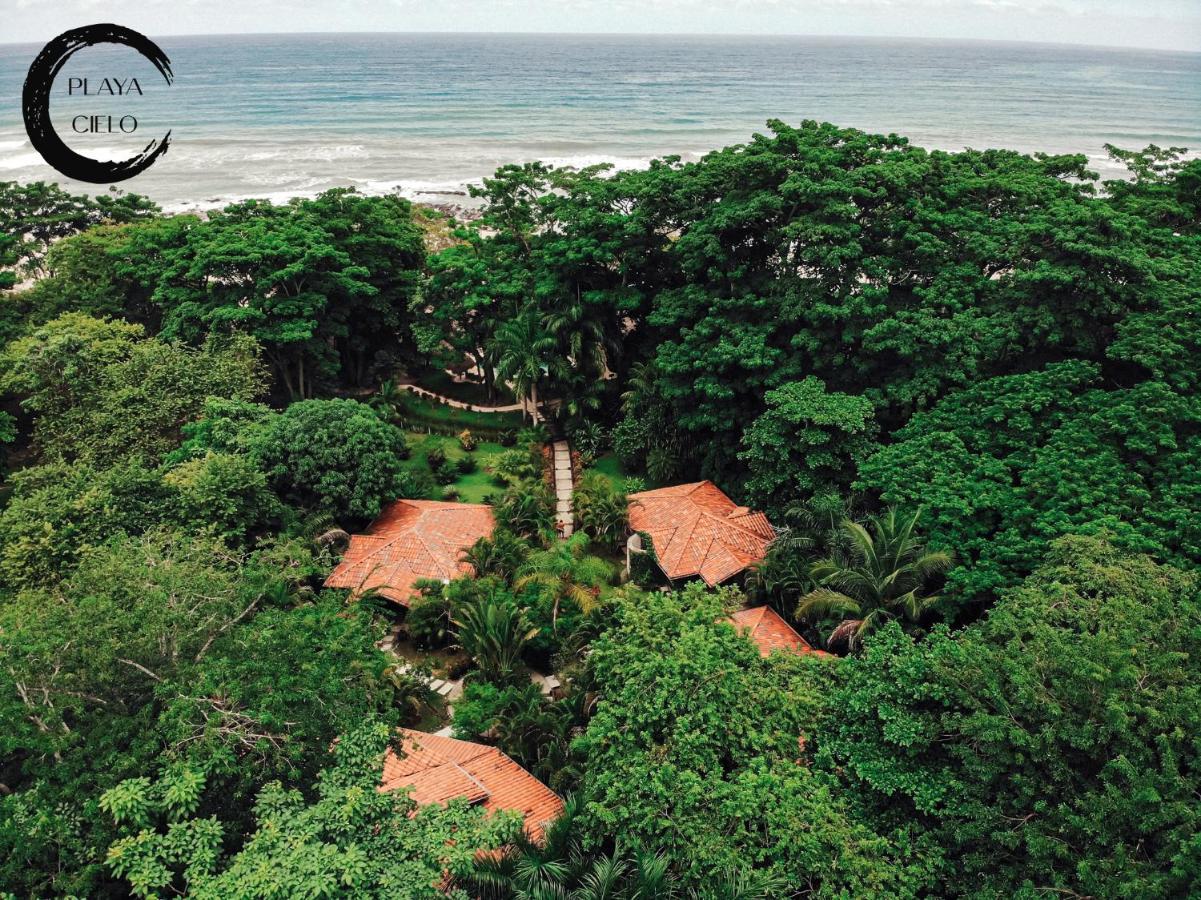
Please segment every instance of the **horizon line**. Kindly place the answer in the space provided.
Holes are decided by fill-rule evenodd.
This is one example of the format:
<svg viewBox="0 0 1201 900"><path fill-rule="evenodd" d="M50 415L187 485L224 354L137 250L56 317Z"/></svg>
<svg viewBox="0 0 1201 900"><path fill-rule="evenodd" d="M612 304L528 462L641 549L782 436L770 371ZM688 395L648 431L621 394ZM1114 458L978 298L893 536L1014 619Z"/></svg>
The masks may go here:
<svg viewBox="0 0 1201 900"><path fill-rule="evenodd" d="M1101 50L1201 55L1201 48L1189 49L1131 45L1096 44L1077 41L1043 41L1030 39L904 35L870 35L847 33L786 32L780 33L744 32L715 32L635 31L611 32L572 31L548 31L386 30L340 30L208 32L154 35L157 40L183 38L275 37L361 35L493 36L532 37L604 37L721 38L778 39L795 38L874 41L878 42L901 41L954 44L959 43L1093 49ZM44 42L37 40L0 41L0 46L37 46Z"/></svg>

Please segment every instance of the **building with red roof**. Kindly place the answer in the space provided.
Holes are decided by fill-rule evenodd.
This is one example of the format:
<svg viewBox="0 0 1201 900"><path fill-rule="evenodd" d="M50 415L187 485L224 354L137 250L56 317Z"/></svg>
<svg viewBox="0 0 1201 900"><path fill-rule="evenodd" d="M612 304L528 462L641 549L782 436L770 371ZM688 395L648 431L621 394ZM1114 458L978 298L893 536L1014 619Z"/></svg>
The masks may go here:
<svg viewBox="0 0 1201 900"><path fill-rule="evenodd" d="M758 646L762 656L766 657L776 650L801 654L815 654L823 656L830 656L824 651L816 650L780 616L770 606L765 605L759 607L740 610L729 617L729 621L737 628L745 633Z"/></svg>
<svg viewBox="0 0 1201 900"><path fill-rule="evenodd" d="M649 533L659 566L671 581L697 576L710 586L715 586L733 577L764 557L776 533L764 514L736 504L710 480L634 493L629 495L629 520L632 531Z"/></svg>
<svg viewBox="0 0 1201 900"><path fill-rule="evenodd" d="M541 840L545 824L556 818L563 809L563 802L557 795L497 748L489 746L402 728L401 756L389 749L385 758L381 790L388 791L408 787L416 804L445 803L459 796L490 811L515 811L522 814L526 833L535 840Z"/></svg>
<svg viewBox="0 0 1201 900"><path fill-rule="evenodd" d="M405 499L389 504L363 534L354 535L341 561L326 580L325 587L349 588L355 596L370 590L406 607L416 593L415 582L424 579L448 580L473 571L462 559L462 553L478 539L492 535L495 524L491 508L487 505Z"/></svg>

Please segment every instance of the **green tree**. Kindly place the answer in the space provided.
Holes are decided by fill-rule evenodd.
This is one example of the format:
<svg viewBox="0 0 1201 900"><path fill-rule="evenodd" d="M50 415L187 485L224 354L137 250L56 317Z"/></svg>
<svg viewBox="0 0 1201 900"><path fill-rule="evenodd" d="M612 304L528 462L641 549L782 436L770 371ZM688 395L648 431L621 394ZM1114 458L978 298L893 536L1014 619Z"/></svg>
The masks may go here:
<svg viewBox="0 0 1201 900"><path fill-rule="evenodd" d="M185 889L190 897L229 900L291 896L328 896L348 894L365 898L467 898L461 890L442 891L445 878L467 874L477 851L498 846L518 827L510 815L485 818L482 810L458 800L417 810L405 791L378 791L390 728L374 721L343 735L335 747L336 763L322 772L313 801L277 782L265 786L253 809L258 827L247 838L240 850L227 860L220 860L221 823L214 819L189 819L190 807L172 781L165 786L141 782L124 784L105 795L105 806L130 833L110 846L106 862L115 874L127 880L135 896L158 896L162 891ZM163 812L167 821L156 827ZM197 791L193 781L186 790Z"/></svg>
<svg viewBox="0 0 1201 900"><path fill-rule="evenodd" d="M922 889L928 848L911 840L904 843L874 830L832 775L813 763L809 742L826 729L824 702L834 671L830 661L779 654L766 660L745 636L724 623L725 603L741 600L734 591L710 592L694 584L680 594L645 593L618 607L618 624L594 643L588 660L589 688L597 693L596 710L574 748L586 758L581 787L580 840L587 851L604 848L613 835L653 853L664 852L683 887L704 896L708 887L729 876L746 884L761 876L819 896L913 896Z"/></svg>
<svg viewBox="0 0 1201 900"><path fill-rule="evenodd" d="M508 599L494 594L462 606L455 611L453 622L457 644L475 661L481 677L488 681L503 683L513 680L520 672L522 655L529 641L537 635L538 629L530 625L524 611Z"/></svg>
<svg viewBox="0 0 1201 900"><path fill-rule="evenodd" d="M58 240L48 251L44 263L48 276L39 279L21 298L32 322L42 323L67 312L78 312L97 317L122 318L145 326L150 334L157 332L162 311L152 300L154 291L166 270L168 256L183 247L190 231L201 224L198 216L172 215L119 224L94 226L78 234Z"/></svg>
<svg viewBox="0 0 1201 900"><path fill-rule="evenodd" d="M585 900L643 900L650 897L666 900L679 896L665 856L643 852L628 852L620 846L610 853L589 854L583 851L575 834L579 802L570 797L558 818L546 828L541 842L521 833L498 855L481 858L466 883L483 898L513 898L517 900L535 900L550 896L570 896Z"/></svg>
<svg viewBox="0 0 1201 900"><path fill-rule="evenodd" d="M310 398L320 380L333 378L340 367L321 324L336 319L330 305L338 299L344 305L374 295L379 290L367 280L368 270L354 262L332 233L313 214L298 207L277 207L258 201L247 201L210 215L204 224L189 231L186 245L171 253L153 299L163 307L163 336L200 344L209 334L241 331L256 338L290 399Z"/></svg>
<svg viewBox="0 0 1201 900"><path fill-rule="evenodd" d="M292 202L298 212L321 224L336 249L345 254L351 268L361 271L353 281L334 280L330 290L327 310L318 322L318 333L333 340L338 347L341 382L363 387L372 369L385 356L390 362L399 358L411 364L418 358L410 327L409 307L418 293L425 253L421 229L414 223L411 203L397 195L365 196L345 187L322 192L317 198ZM363 291L359 278L372 288Z"/></svg>
<svg viewBox="0 0 1201 900"><path fill-rule="evenodd" d="M554 495L542 479L516 481L505 491L494 511L498 525L522 538L538 541L545 545L553 539L555 518L554 507Z"/></svg>
<svg viewBox="0 0 1201 900"><path fill-rule="evenodd" d="M300 508L342 518L351 523L364 522L376 517L384 503L394 500L407 451L403 432L380 419L367 405L349 399L299 401L267 421L252 438L252 454L282 498Z"/></svg>
<svg viewBox="0 0 1201 900"><path fill-rule="evenodd" d="M208 342L197 350L143 338L141 327L122 322L94 319L78 313L67 313L7 346L0 361L4 368L0 387L23 396L22 406L35 414L34 441L47 457L110 465L127 458L152 463L177 444L180 429L200 413L209 395L247 401L263 391L263 377L254 343L242 338Z"/></svg>
<svg viewBox="0 0 1201 900"><path fill-rule="evenodd" d="M548 595L552 603L551 628L557 632L560 608L563 603L571 603L587 616L599 606L600 589L612 575L610 566L601 558L587 554L588 536L581 533L556 543L548 549L533 552L521 569L514 585L518 592L531 587Z"/></svg>
<svg viewBox="0 0 1201 900"><path fill-rule="evenodd" d="M1127 388L1106 385L1099 365L1067 360L1024 374L989 379L950 395L896 433L894 442L873 455L860 469L859 487L880 492L886 502L925 508L924 521L935 546L954 547L962 562L948 574L947 595L983 603L1029 574L1050 541L1068 532L1107 529L1127 549L1162 553L1166 559L1189 564L1201 559L1201 532L1193 512L1201 495L1197 463L1201 440L1196 432L1201 410L1196 394L1178 392L1162 381L1146 381Z"/></svg>
<svg viewBox="0 0 1201 900"><path fill-rule="evenodd" d="M494 344L497 359L496 368L497 376L510 385L518 396L528 397L531 414L535 423L542 418L538 397L538 385L547 378L552 367L556 364L554 339L546 330L535 311L527 310L506 322L498 329Z"/></svg>
<svg viewBox="0 0 1201 900"><path fill-rule="evenodd" d="M941 599L927 592L931 579L949 569L954 559L952 552L928 549L915 534L921 511L903 513L891 506L884 514L869 517L867 526L848 520L843 523L847 549L844 554L815 562L810 574L818 586L799 599L794 613L798 619L815 620L836 616L844 617L829 635L828 644L846 643L852 650L861 647L864 637L894 618L917 624Z"/></svg>
<svg viewBox="0 0 1201 900"><path fill-rule="evenodd" d="M519 538L505 528L497 528L490 537L479 538L463 552L462 560L472 566L475 577L480 578L491 576L498 577L507 582L511 580L525 561L529 553L529 547Z"/></svg>
<svg viewBox="0 0 1201 900"><path fill-rule="evenodd" d="M199 531L210 530L229 543L238 544L270 530L270 525L282 515L280 504L270 488L266 475L247 457L233 454L210 452L204 456L187 461L164 474L164 483L177 490L180 521L187 529Z"/></svg>
<svg viewBox="0 0 1201 900"><path fill-rule="evenodd" d="M98 470L88 465L56 463L22 469L9 477L13 495L0 515L0 581L10 590L45 586L70 576L80 558L93 549L120 535L136 536L171 519L172 494L155 472L133 464Z"/></svg>
<svg viewBox="0 0 1201 900"><path fill-rule="evenodd" d="M422 295L413 302L413 311L416 318L413 328L419 347L433 360L453 366L467 357L481 373L489 401L498 397L496 370L497 358L494 338L503 320L501 312L517 305L523 287L510 281L503 254L498 254L495 242L486 239L476 230L458 232L461 241L430 258L430 275ZM454 355L445 352L448 344Z"/></svg>
<svg viewBox="0 0 1201 900"><path fill-rule="evenodd" d="M743 436L744 450L738 455L751 472L745 489L757 507L773 512L782 512L788 503L817 493L847 487L853 478L858 463L876 446L873 440L874 425L872 404L867 398L827 392L821 380L811 376L767 392L764 398L768 409L752 423Z"/></svg>
<svg viewBox="0 0 1201 900"><path fill-rule="evenodd" d="M597 472L587 472L580 480L573 494L573 510L584 531L599 544L612 548L620 547L628 532L628 501L625 493L615 488L609 479Z"/></svg>
<svg viewBox="0 0 1201 900"><path fill-rule="evenodd" d="M842 663L845 680L829 698L834 715L825 742L853 792L886 818L901 816L926 832L946 853L942 893L974 896L1189 896L1201 885L1197 853L1198 715L1201 685L1195 648L1201 625L1196 576L1119 550L1103 537L1069 536L1056 541L1042 564L1020 585L1005 592L983 620L955 634L940 626L919 642L891 624L867 642L864 654Z"/></svg>
<svg viewBox="0 0 1201 900"><path fill-rule="evenodd" d="M92 198L82 195L72 195L57 185L38 181L25 184L14 182L0 182L0 233L16 241L9 244L9 253L15 252L20 273L26 275L45 275L43 263L47 251L56 241L70 236L102 222L122 223L156 216L159 208L140 195L117 192Z"/></svg>

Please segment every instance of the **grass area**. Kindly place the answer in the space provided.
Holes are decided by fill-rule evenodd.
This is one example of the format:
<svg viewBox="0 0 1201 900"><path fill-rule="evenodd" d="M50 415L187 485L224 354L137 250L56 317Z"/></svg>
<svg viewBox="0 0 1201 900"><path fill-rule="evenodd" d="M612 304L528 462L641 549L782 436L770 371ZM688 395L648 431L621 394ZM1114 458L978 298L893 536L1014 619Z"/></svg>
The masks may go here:
<svg viewBox="0 0 1201 900"><path fill-rule="evenodd" d="M424 422L434 426L455 428L456 432L465 429L493 431L511 429L516 430L523 426L521 412L488 413L451 407L407 391L401 394L399 399L401 416L406 418L411 427L418 427Z"/></svg>
<svg viewBox="0 0 1201 900"><path fill-rule="evenodd" d="M441 435L410 431L406 433L412 452L408 465L432 473L428 460L429 451L436 446L441 446L447 459L457 460L470 455L476 460L477 468L475 472L461 475L450 485L456 489L462 502L475 503L484 502L490 494L498 493L502 490L484 470L484 465L489 457L502 453L506 449L497 443L485 441L478 442L475 450L469 453L462 448L457 438ZM445 486L437 485L427 499L442 499Z"/></svg>
<svg viewBox="0 0 1201 900"><path fill-rule="evenodd" d="M615 453L607 453L597 458L587 471L599 473L610 481L617 490L628 491L627 478L634 477L642 486L635 486L635 490L652 489L663 486L645 476L634 476L625 470Z"/></svg>
<svg viewBox="0 0 1201 900"><path fill-rule="evenodd" d="M616 454L610 453L597 458L589 470L597 472L611 481L616 488L624 490L624 480L627 474L624 470Z"/></svg>
<svg viewBox="0 0 1201 900"><path fill-rule="evenodd" d="M479 383L455 381L449 373L444 370L430 370L417 376L416 380L419 386L439 394L465 403L488 406L501 406L518 402L506 387L498 387L496 399L489 399L484 385Z"/></svg>

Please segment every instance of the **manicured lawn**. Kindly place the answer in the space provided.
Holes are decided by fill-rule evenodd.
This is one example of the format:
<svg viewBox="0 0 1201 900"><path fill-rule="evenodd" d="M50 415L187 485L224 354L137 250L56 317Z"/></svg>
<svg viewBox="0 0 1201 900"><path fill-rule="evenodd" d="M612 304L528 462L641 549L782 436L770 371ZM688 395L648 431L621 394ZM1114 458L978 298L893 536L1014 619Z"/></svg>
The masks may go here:
<svg viewBox="0 0 1201 900"><path fill-rule="evenodd" d="M459 476L451 485L458 490L462 502L476 503L484 502L489 494L499 493L501 489L484 470L484 464L489 457L502 453L506 448L497 443L482 441L478 443L476 449L469 454L463 450L457 438L411 431L406 433L412 453L408 466L419 467L432 472L428 462L428 452L435 446L441 446L448 459L457 460L469 455L476 459L477 467L475 472ZM438 484L427 499L442 499L443 486Z"/></svg>
<svg viewBox="0 0 1201 900"><path fill-rule="evenodd" d="M609 479L616 489L623 491L627 490L626 479L632 474L626 472L616 454L609 453L597 458L588 471L596 472ZM645 485L645 489L651 489L663 486L644 476L639 476Z"/></svg>
<svg viewBox="0 0 1201 900"><path fill-rule="evenodd" d="M626 475L616 454L609 453L597 458L590 469L603 475L611 481L615 487L621 489Z"/></svg>

